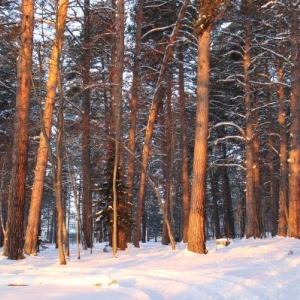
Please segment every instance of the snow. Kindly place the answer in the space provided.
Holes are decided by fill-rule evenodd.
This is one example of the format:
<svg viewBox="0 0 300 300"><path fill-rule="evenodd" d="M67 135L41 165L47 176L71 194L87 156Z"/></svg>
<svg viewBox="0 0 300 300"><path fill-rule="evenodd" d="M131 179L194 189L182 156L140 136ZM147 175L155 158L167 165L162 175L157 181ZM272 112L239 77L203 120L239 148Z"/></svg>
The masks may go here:
<svg viewBox="0 0 300 300"><path fill-rule="evenodd" d="M216 245L214 241L207 241L208 254L204 255L192 253L186 249L186 244L178 243L176 251L167 246L152 242L142 244L140 249L134 248L131 244L127 250L118 252L118 258L113 258L111 253L102 252L106 243L96 244L92 252L81 250L81 259L77 260L76 245L71 245L71 255L65 266L59 264L58 253L52 244L36 256L31 256L19 261L11 261L1 255L0 260L0 299L10 300L29 299L33 300L54 299L102 299L114 300L119 299L141 300L152 299L206 299L300 299L300 243L298 239L277 237L264 239L233 239L228 247Z"/></svg>

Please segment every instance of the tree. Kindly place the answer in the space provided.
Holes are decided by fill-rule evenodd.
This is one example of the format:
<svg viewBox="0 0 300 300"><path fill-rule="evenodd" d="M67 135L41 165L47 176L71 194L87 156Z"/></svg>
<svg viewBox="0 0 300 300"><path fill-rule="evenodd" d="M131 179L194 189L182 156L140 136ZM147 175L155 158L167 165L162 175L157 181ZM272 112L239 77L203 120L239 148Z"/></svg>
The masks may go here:
<svg viewBox="0 0 300 300"><path fill-rule="evenodd" d="M183 50L183 46L181 46L178 51L179 69L178 79L179 89L180 120L181 126L181 132L182 154L182 210L183 210L182 214L183 218L182 233L182 239L185 243L188 241L189 215L190 200L189 193L189 184L188 161L187 136L186 114L185 111L185 105L184 82L184 66L183 57L184 59Z"/></svg>
<svg viewBox="0 0 300 300"><path fill-rule="evenodd" d="M154 125L156 119L159 106L160 106L163 86L162 84L167 70L169 60L173 55L173 51L174 43L178 35L182 20L184 18L187 7L189 4L189 0L185 0L182 5L180 12L175 25L168 44L165 50L163 60L160 69L153 98L153 101L151 106L151 110L149 114L142 154L142 169L140 178L139 191L137 206L137 210L136 227L133 240L135 247L139 247L141 222L143 213L145 190L146 180L146 176L145 171L147 171L148 162L150 150L150 143L152 138Z"/></svg>
<svg viewBox="0 0 300 300"><path fill-rule="evenodd" d="M49 150L49 142L52 126L52 120L59 74L59 66L63 42L67 11L68 9L68 0L61 0L57 5L55 29L55 35L53 43L49 65L49 74L46 89L44 112L40 107L41 115L42 129L41 129L39 146L37 154L34 181L32 191L28 221L28 226L26 231L25 250L26 254L31 254L35 253L40 219L41 204L45 179L46 167ZM61 264L66 263L61 254ZM41 105L41 99L38 99L40 105ZM62 220L59 215L57 219Z"/></svg>
<svg viewBox="0 0 300 300"><path fill-rule="evenodd" d="M90 95L91 91L89 85L91 84L90 79L91 51L91 27L90 4L90 0L84 0L84 12L83 35L82 69L82 83L83 87L82 100L82 171L82 215L84 238L84 246L90 248L93 246L92 233L92 202L91 179L91 152L90 113Z"/></svg>
<svg viewBox="0 0 300 300"><path fill-rule="evenodd" d="M259 226L257 217L256 198L255 200L254 187L253 156L253 144L252 137L253 133L252 114L251 90L250 79L250 70L251 58L250 54L251 44L251 19L250 19L252 8L252 0L243 0L242 3L242 7L244 11L246 19L245 22L245 42L243 59L244 73L244 88L245 96L244 94L245 113L246 141L245 139L246 147L246 226L245 230L246 238L255 237L253 238L259 237Z"/></svg>
<svg viewBox="0 0 300 300"><path fill-rule="evenodd" d="M300 210L299 199L300 194L299 179L300 149L300 142L299 138L300 124L299 118L300 112L300 64L299 41L299 3L291 1L289 5L290 21L290 32L291 54L291 83L290 106L290 139L289 162L289 207L288 230L288 236L291 237L300 238L300 219L299 214Z"/></svg>
<svg viewBox="0 0 300 300"><path fill-rule="evenodd" d="M285 99L283 83L284 74L283 63L282 54L283 56L283 44L281 40L278 44L278 51L279 57L277 58L278 64L277 70L278 74L278 121L279 125L280 145L280 156L279 154L280 160L279 189L279 210L278 231L278 235L281 236L286 237L287 233L287 222L288 218L287 199L287 149L286 126L286 115L284 107L284 99ZM283 19L282 15L279 15L278 20L278 35L281 35L283 30Z"/></svg>
<svg viewBox="0 0 300 300"><path fill-rule="evenodd" d="M193 252L203 254L207 253L205 242L205 210L206 188L207 147L209 114L209 88L210 66L210 34L214 24L215 19L219 17L220 9L223 8L224 1L203 0L198 2L199 6L198 9L199 13L198 18L194 23L194 31L197 37L198 46L197 87L197 103L196 118L195 139L193 169L193 173L190 210L188 238L188 242L187 249Z"/></svg>
<svg viewBox="0 0 300 300"><path fill-rule="evenodd" d="M113 113L115 128L115 150L114 154L113 177L113 227L112 242L113 254L116 258L117 252L117 239L118 235L117 222L118 213L117 209L118 199L118 189L117 185L118 173L120 176L120 165L121 157L122 153L120 145L121 141L121 127L122 99L123 67L124 59L124 0L117 0L116 13L116 50L115 71L113 75L113 83L115 87L114 99L113 99L115 107ZM123 240L122 249L126 248L126 238L122 237Z"/></svg>
<svg viewBox="0 0 300 300"><path fill-rule="evenodd" d="M8 201L8 218L6 228L6 239L7 255L9 259L17 260L23 258L23 240L24 236L23 231L26 179L28 143L28 119L29 103L31 87L31 73L32 55L33 41L34 19L34 0L23 0L21 6L20 48L19 53L19 58L17 68L17 81L16 108L14 122L14 133L12 155L12 165Z"/></svg>

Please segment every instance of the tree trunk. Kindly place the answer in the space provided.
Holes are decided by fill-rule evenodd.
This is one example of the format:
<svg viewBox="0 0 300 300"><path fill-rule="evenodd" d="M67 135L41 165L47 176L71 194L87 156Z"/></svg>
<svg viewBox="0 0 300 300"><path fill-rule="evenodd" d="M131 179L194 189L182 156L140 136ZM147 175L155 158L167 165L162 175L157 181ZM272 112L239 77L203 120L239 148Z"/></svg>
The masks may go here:
<svg viewBox="0 0 300 300"><path fill-rule="evenodd" d="M172 98L172 75L168 75L169 83L167 86L166 97L166 116L165 120L166 132L166 138L164 142L165 146L164 149L164 153L166 158L165 169L165 178L166 182L165 187L165 195L164 212L167 218L171 225L175 225L171 223L172 215L172 185L173 171L172 173L173 167L174 153L173 130L173 118L171 98ZM163 223L163 228L162 245L169 245L170 241L168 234L168 230L165 221Z"/></svg>
<svg viewBox="0 0 300 300"><path fill-rule="evenodd" d="M191 199L189 223L188 240L187 249L193 252L203 254L207 253L205 242L205 213L206 191L206 179L207 157L208 121L209 123L209 97L210 55L210 37L211 25L198 36L198 56L197 79L197 102L196 117L195 140L194 152L193 173Z"/></svg>
<svg viewBox="0 0 300 300"><path fill-rule="evenodd" d="M189 196L189 181L188 166L187 133L186 119L185 106L184 81L183 47L181 46L178 51L179 69L179 78L178 76L179 84L179 90L180 112L181 134L182 158L182 212L183 210L182 216L183 220L182 229L182 241L186 244L188 240L189 214L190 201Z"/></svg>
<svg viewBox="0 0 300 300"><path fill-rule="evenodd" d="M228 173L227 171L227 167L221 167L220 174L221 172L222 184L222 192L224 204L224 226L225 236L228 238L234 238L235 236L234 219L232 207L232 202L231 191ZM223 159L226 159L226 145L224 144L222 145Z"/></svg>
<svg viewBox="0 0 300 300"><path fill-rule="evenodd" d="M157 81L153 100L147 124L145 137L142 155L142 166L143 166L140 179L137 207L136 228L134 234L133 240L135 247L139 247L140 236L142 215L146 181L146 176L145 171L147 171L149 154L150 150L150 143L152 138L153 132L154 123L156 119L157 113L161 100L162 85L168 65L169 60L173 55L173 51L174 43L181 27L181 22L185 15L185 13L190 1L188 0L184 0L181 10L171 36L170 41L167 46L164 55L159 75Z"/></svg>
<svg viewBox="0 0 300 300"><path fill-rule="evenodd" d="M116 59L115 70L113 80L114 85L115 83L114 102L115 106L114 111L115 137L114 169L113 170L113 229L112 240L113 256L116 257L117 255L117 235L118 231L117 226L117 217L118 213L117 211L118 193L119 195L117 183L118 175L120 175L120 168L121 148L120 146L122 129L121 131L122 95L123 70L124 56L124 0L117 0L116 21Z"/></svg>
<svg viewBox="0 0 300 300"><path fill-rule="evenodd" d="M138 10L136 16L136 26L135 49L135 54L133 70L133 78L132 87L131 91L132 93L130 101L130 125L128 143L128 150L134 155L128 154L128 169L127 180L128 194L127 198L129 203L132 204L133 200L134 179L135 167L135 150L136 142L135 144L136 132L136 124L137 108L137 104L139 100L139 92L140 79L139 74L140 66L141 44L141 33L142 25L143 7L144 1L140 0L138 3Z"/></svg>
<svg viewBox="0 0 300 300"><path fill-rule="evenodd" d="M82 69L82 82L83 86L82 101L82 108L83 112L82 117L82 190L82 216L83 224L82 229L84 234L86 248L93 248L91 221L92 215L92 203L91 180L91 154L90 147L91 149L90 116L90 77L91 44L90 35L91 26L90 17L90 0L84 0L84 13L83 36L83 46Z"/></svg>
<svg viewBox="0 0 300 300"><path fill-rule="evenodd" d="M266 100L268 106L267 111L267 117L268 127L267 131L268 135L268 156L269 178L269 187L270 209L270 217L271 233L272 237L276 236L278 228L277 225L277 216L278 210L277 208L278 204L276 200L275 191L275 176L273 156L274 149L274 145L272 136L273 132L272 123L271 100L271 96L270 87L271 86L267 85L266 90ZM269 78L269 74L268 65L265 66L266 70L266 77Z"/></svg>
<svg viewBox="0 0 300 300"><path fill-rule="evenodd" d="M298 238L300 237L299 232L300 226L299 222L300 220L299 213L300 208L299 201L299 164L300 154L299 133L300 97L300 64L299 41L299 9L298 4L294 4L291 2L290 6L291 10L290 31L291 53L291 84L290 107L290 140L289 163L289 206L288 229L288 236Z"/></svg>
<svg viewBox="0 0 300 300"><path fill-rule="evenodd" d="M251 21L249 15L246 15L245 26L245 31L246 39L245 37L244 59L243 63L244 67L244 88L245 96L244 94L245 113L246 131L245 129L246 138L245 142L246 146L246 229L245 227L246 238L255 237L253 238L259 237L259 226L257 216L256 201L254 191L253 152L253 134L251 110L251 97L250 74L250 65L251 61L250 52L251 25ZM247 14L252 8L252 0L245 0L246 10Z"/></svg>
<svg viewBox="0 0 300 300"><path fill-rule="evenodd" d="M8 200L8 217L6 231L5 243L3 251L6 256L10 259L16 260L24 258L23 254L24 236L24 228L23 230L26 181L27 160L28 144L28 126L29 104L31 85L31 76L32 54L33 41L34 19L34 0L23 0L21 6L21 15L20 44L19 55L17 67L17 80L16 103L16 107L14 123L14 131L12 155L12 164Z"/></svg>
<svg viewBox="0 0 300 300"><path fill-rule="evenodd" d="M220 222L219 214L218 199L217 195L218 183L218 174L215 172L210 172L211 191L213 204L213 214L214 234L214 238L217 239L221 237Z"/></svg>
<svg viewBox="0 0 300 300"><path fill-rule="evenodd" d="M260 155L259 126L259 110L258 97L259 99L258 91L254 91L253 108L253 167L254 193L256 206L258 215L259 229L260 235L262 235L264 231L264 204L262 200L261 182L260 177L260 166L259 159Z"/></svg>
<svg viewBox="0 0 300 300"><path fill-rule="evenodd" d="M46 90L44 113L41 113L42 128L40 136L40 141L37 155L33 186L32 191L28 221L28 226L26 231L25 250L26 254L31 254L35 253L40 219L41 204L48 156L49 149L48 148L48 140L50 137L52 125L52 120L58 80L59 64L64 35L64 31L68 6L68 0L61 0L57 14L56 25L56 34L53 43L49 66L49 75ZM40 104L41 106L41 99L39 99Z"/></svg>
<svg viewBox="0 0 300 300"><path fill-rule="evenodd" d="M278 236L286 237L287 233L287 222L288 218L287 203L287 147L285 111L284 108L284 94L283 79L284 75L283 64L283 60L281 56L283 55L283 47L280 41L278 47L278 54L280 55L278 58L278 121L279 125L280 145L280 153L279 158L280 162L279 185L279 209L278 232ZM282 16L280 15L278 23L278 35L282 34Z"/></svg>

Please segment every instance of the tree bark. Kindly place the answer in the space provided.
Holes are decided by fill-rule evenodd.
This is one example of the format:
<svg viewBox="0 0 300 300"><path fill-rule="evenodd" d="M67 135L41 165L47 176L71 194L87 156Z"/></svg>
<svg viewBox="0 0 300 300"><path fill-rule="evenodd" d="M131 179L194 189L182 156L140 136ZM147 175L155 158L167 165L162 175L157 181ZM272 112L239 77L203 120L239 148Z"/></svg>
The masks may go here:
<svg viewBox="0 0 300 300"><path fill-rule="evenodd" d="M17 80L16 103L16 108L14 122L14 131L12 155L12 164L8 200L8 217L6 230L5 243L3 252L9 259L16 260L24 258L23 254L24 236L24 228L23 230L26 181L27 160L28 146L28 124L29 106L31 86L31 73L32 57L33 41L34 19L34 0L23 0L21 6L20 47L17 68Z"/></svg>

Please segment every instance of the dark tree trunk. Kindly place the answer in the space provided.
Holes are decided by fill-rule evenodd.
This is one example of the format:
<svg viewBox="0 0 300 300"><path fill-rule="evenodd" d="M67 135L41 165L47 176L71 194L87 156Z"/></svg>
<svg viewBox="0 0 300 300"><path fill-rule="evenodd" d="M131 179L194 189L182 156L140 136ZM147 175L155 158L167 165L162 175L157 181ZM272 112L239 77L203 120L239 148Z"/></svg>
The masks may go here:
<svg viewBox="0 0 300 300"><path fill-rule="evenodd" d="M189 181L188 166L187 133L185 106L184 80L183 46L181 46L178 51L179 69L179 90L180 112L181 135L182 157L182 209L182 240L185 244L188 240L189 214L190 203L189 194Z"/></svg>
<svg viewBox="0 0 300 300"><path fill-rule="evenodd" d="M90 122L90 87L89 89L90 81L91 41L90 32L91 28L90 15L90 0L84 0L84 13L83 36L83 46L82 69L82 82L83 86L82 101L82 108L83 112L82 117L82 184L83 191L82 192L82 216L84 237L85 239L85 244L87 248L91 248L93 246L91 221L92 215L92 203L91 180L91 149L90 141L91 143Z"/></svg>
<svg viewBox="0 0 300 300"><path fill-rule="evenodd" d="M287 233L287 222L288 218L287 199L287 149L286 126L286 115L284 107L284 92L283 81L284 75L283 64L283 60L281 56L283 55L283 47L280 41L278 44L278 52L280 55L278 58L278 121L279 125L280 145L280 153L279 157L280 161L279 184L279 210L278 233L279 236L286 237ZM278 23L278 34L281 35L283 30L282 25L282 16L280 16Z"/></svg>

